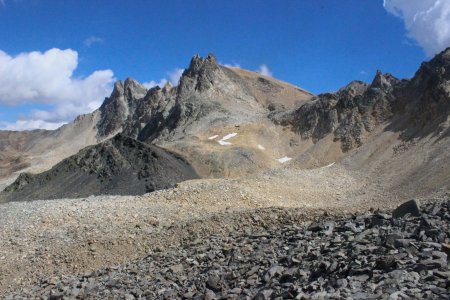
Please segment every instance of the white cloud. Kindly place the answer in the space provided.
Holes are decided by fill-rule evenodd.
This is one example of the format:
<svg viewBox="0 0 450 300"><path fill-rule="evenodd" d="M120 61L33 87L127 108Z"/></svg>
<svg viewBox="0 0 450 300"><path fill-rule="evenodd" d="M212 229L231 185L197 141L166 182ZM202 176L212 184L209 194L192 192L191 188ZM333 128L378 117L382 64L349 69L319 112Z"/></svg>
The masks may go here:
<svg viewBox="0 0 450 300"><path fill-rule="evenodd" d="M1 127L12 129L26 129L55 127L70 121L78 115L91 112L100 106L105 97L110 94L114 77L112 70L104 70L96 71L84 78L77 78L72 75L78 64L78 53L70 49L63 50L57 49L51 49L45 52L34 52L22 53L16 56L11 56L0 50L0 104L7 105L18 105L28 103L41 103L50 105L52 109L46 111L42 110L33 111L14 123L1 123Z"/></svg>
<svg viewBox="0 0 450 300"><path fill-rule="evenodd" d="M260 73L260 74L265 76L272 77L273 74L272 73L266 64L261 64L263 65L260 65L258 70L255 71L259 73Z"/></svg>
<svg viewBox="0 0 450 300"><path fill-rule="evenodd" d="M226 64L219 63L226 67L231 68L241 68L241 66L237 63L234 62L231 64L224 63Z"/></svg>
<svg viewBox="0 0 450 300"><path fill-rule="evenodd" d="M162 87L166 85L168 81L167 79L163 78L158 82L157 82L153 80L146 82L145 82L142 84L145 88L150 89L156 86Z"/></svg>
<svg viewBox="0 0 450 300"><path fill-rule="evenodd" d="M90 47L94 44L97 43L101 43L105 40L104 39L96 36L91 36L87 38L83 41L83 43L86 47Z"/></svg>
<svg viewBox="0 0 450 300"><path fill-rule="evenodd" d="M158 82L157 82L153 80L146 82L143 83L143 86L149 89L156 86L162 87L168 83L166 82L170 82L173 86L177 86L184 70L184 69L177 68L172 71L167 73L168 77L168 80L167 78L163 78Z"/></svg>
<svg viewBox="0 0 450 300"><path fill-rule="evenodd" d="M42 120L17 120L17 121L13 123L8 123L6 122L0 123L1 127L2 125L2 130L10 130L19 131L26 130L41 129L52 130L56 129L65 124L65 122L49 122Z"/></svg>
<svg viewBox="0 0 450 300"><path fill-rule="evenodd" d="M450 46L450 0L384 0L384 8L390 13L398 17L403 19L410 38L416 40L418 44L422 47L428 56L432 56Z"/></svg>
<svg viewBox="0 0 450 300"><path fill-rule="evenodd" d="M170 72L168 73L169 77L169 81L175 86L178 85L180 79L184 71L184 69L177 68Z"/></svg>

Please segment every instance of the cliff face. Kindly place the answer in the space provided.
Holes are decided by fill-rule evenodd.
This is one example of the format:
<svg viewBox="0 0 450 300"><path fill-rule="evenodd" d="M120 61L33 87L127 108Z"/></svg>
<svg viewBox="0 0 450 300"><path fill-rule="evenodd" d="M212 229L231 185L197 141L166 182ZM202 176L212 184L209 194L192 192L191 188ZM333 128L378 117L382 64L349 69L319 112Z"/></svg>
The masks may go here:
<svg viewBox="0 0 450 300"><path fill-rule="evenodd" d="M408 116L402 127L406 131L404 138L410 138L416 135L424 136L434 131L436 135L448 130L448 118L450 111L450 47L433 58L431 61L422 63L415 75L410 81L405 81L399 88L394 91L394 96L397 98L396 113L400 114L404 114Z"/></svg>

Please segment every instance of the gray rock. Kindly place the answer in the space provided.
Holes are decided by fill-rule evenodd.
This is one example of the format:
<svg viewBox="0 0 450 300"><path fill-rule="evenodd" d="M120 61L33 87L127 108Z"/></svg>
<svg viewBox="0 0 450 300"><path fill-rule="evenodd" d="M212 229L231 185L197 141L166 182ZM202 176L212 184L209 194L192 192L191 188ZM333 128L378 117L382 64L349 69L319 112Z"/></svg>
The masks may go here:
<svg viewBox="0 0 450 300"><path fill-rule="evenodd" d="M411 200L402 204L393 211L392 216L394 218L402 218L407 215L414 216L420 216L420 212L418 204L415 200Z"/></svg>
<svg viewBox="0 0 450 300"><path fill-rule="evenodd" d="M218 291L220 290L220 278L218 275L214 274L212 275L210 275L207 281L206 286L210 289L217 292Z"/></svg>
<svg viewBox="0 0 450 300"><path fill-rule="evenodd" d="M363 224L371 224L374 215L367 214L350 218L336 218L319 222L316 226L322 230L312 231L307 226L303 227L286 218L279 218L285 222L278 226L262 226L261 230L250 229L243 226L230 233L197 240L179 248L175 246L163 254L158 253L114 269L102 269L87 276L55 278L22 292L22 298L30 298L40 294L44 298L54 297L105 298L134 298L161 299L175 299L183 297L189 299L290 299L294 298L375 299L417 299L450 298L448 286L450 278L446 253L441 251L442 243L422 241L418 233L424 221L420 218L404 218L379 227L365 229ZM439 213L434 215L430 213L434 206L425 203L422 208L432 229L446 233L449 229L450 207L444 202ZM331 235L324 234L328 222L333 222L334 229ZM247 220L264 220L263 216L253 213ZM349 223L362 232L356 233L351 230Z"/></svg>

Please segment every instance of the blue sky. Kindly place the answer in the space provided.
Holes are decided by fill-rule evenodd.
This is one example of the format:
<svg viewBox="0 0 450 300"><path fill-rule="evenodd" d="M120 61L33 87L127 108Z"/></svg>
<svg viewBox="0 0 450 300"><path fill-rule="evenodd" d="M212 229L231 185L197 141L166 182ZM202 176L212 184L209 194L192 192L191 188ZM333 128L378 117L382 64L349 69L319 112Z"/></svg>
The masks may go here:
<svg viewBox="0 0 450 300"><path fill-rule="evenodd" d="M182 69L187 67L192 55L214 52L221 63L236 65L246 69L259 70L265 65L274 77L284 80L316 93L335 90L355 79L371 82L377 68L401 78L411 77L422 62L450 44L450 31L443 28L450 25L450 5L448 0L314 0L283 1L229 0L126 1L20 0L0 0L0 128L16 129L53 128L73 119L77 114L89 112L96 108L110 91L113 81L130 76L150 85L170 80L176 81Z"/></svg>

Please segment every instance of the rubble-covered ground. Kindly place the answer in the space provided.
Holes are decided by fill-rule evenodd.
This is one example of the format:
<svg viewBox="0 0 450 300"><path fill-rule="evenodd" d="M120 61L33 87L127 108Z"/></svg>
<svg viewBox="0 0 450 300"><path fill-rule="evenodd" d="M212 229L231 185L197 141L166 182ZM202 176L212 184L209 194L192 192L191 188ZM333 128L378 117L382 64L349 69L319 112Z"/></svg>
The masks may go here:
<svg viewBox="0 0 450 300"><path fill-rule="evenodd" d="M57 299L182 299L298 299L323 298L340 299L344 298L361 299L450 299L450 266L447 258L450 253L450 200L419 205L414 201L407 202L392 212L377 212L345 218L336 218L324 216L321 221L268 227L222 235L214 235L207 239L193 239L178 247L170 248L120 267L106 268L81 276L71 276L41 282L36 286L23 289L20 293L9 295L8 299L42 298Z"/></svg>

